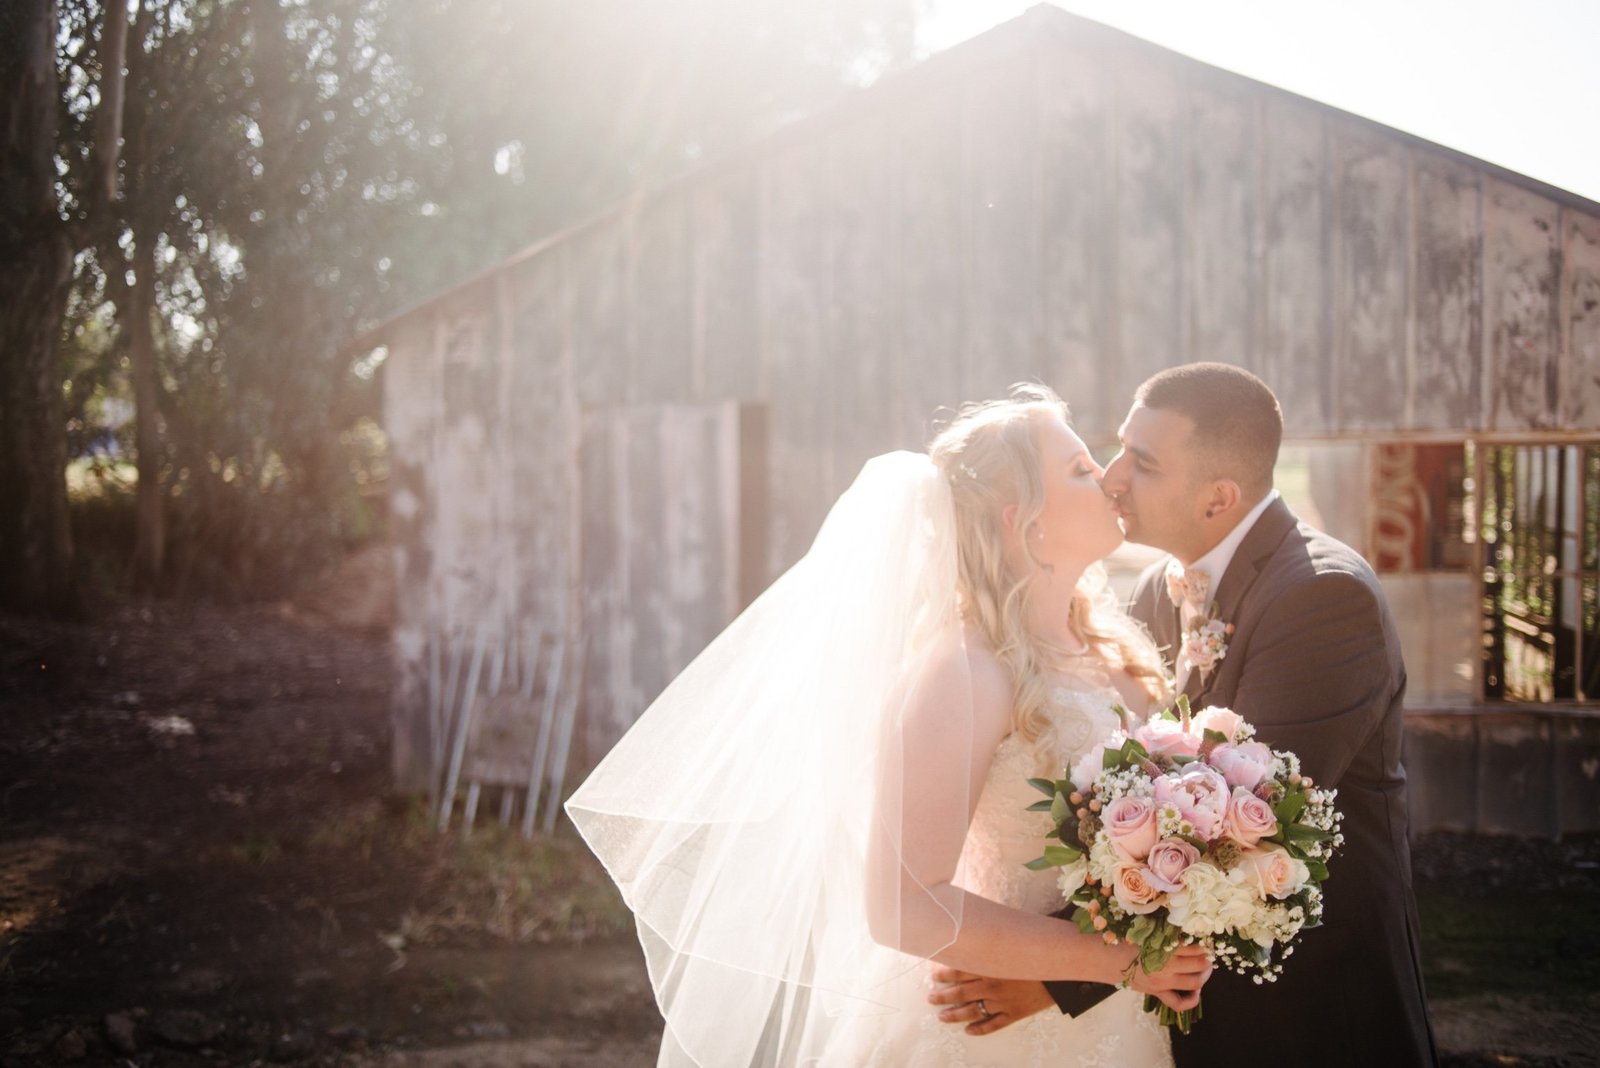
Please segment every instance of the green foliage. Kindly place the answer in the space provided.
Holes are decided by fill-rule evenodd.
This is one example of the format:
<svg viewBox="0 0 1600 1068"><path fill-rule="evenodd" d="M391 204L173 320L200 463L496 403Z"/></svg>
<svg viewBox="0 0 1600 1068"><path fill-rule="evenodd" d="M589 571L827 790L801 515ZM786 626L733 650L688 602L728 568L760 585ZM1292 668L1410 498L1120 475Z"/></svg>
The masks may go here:
<svg viewBox="0 0 1600 1068"><path fill-rule="evenodd" d="M83 222L92 240L79 253L61 357L71 455L107 465L129 458L134 447L128 356L131 278L153 276L159 411L137 413L161 424L161 492L170 536L165 581L178 592L272 595L331 555L383 532L378 362L340 345L376 322L539 238L732 147L833 96L855 71L889 67L910 55L916 0L849 0L829 7L705 0L658 6L622 0L139 0L130 36L119 200L104 218L93 211L86 175L97 154L102 4L62 0L57 60L62 82L62 212Z"/></svg>

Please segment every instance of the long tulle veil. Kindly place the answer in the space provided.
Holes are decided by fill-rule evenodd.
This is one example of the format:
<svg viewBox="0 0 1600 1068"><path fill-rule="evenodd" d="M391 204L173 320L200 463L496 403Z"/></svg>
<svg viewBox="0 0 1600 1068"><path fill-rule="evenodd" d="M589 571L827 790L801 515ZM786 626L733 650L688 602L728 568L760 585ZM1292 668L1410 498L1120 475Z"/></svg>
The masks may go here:
<svg viewBox="0 0 1600 1068"><path fill-rule="evenodd" d="M633 909L665 1027L660 1063L712 1065L801 1064L823 1057L830 1033L853 1018L881 1011L875 995L881 984L953 941L960 922L960 894L915 884L901 860L907 827L961 842L970 813L971 699L956 600L956 546L949 486L927 455L903 452L873 458L830 512L811 548L671 683L571 798L566 809ZM940 721L910 750L902 719L908 687L929 685L926 665L939 660ZM930 758L953 771L929 811L900 811L908 751L922 775ZM916 938L905 936L916 913Z"/></svg>

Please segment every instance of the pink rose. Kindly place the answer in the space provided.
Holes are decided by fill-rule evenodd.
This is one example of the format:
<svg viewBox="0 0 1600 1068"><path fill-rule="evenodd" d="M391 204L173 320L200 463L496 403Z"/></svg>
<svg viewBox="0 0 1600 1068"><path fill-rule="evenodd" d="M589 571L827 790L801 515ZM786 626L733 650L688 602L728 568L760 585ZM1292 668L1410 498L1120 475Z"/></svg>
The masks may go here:
<svg viewBox="0 0 1600 1068"><path fill-rule="evenodd" d="M1142 861L1156 843L1157 831L1155 806L1149 798L1122 796L1108 805L1101 814L1104 827L1110 841L1124 859L1131 861Z"/></svg>
<svg viewBox="0 0 1600 1068"><path fill-rule="evenodd" d="M1230 788L1222 775L1204 763L1196 762L1184 766L1181 771L1157 777L1154 783L1154 795L1158 806L1170 803L1176 807L1182 817L1192 825L1195 836L1207 841L1213 840L1220 832L1230 798Z"/></svg>
<svg viewBox="0 0 1600 1068"><path fill-rule="evenodd" d="M1243 786L1235 786L1224 822L1224 835L1246 848L1254 846L1263 838L1274 834L1278 829L1278 822L1270 805Z"/></svg>
<svg viewBox="0 0 1600 1068"><path fill-rule="evenodd" d="M1292 857L1284 850L1276 846L1268 846L1261 849L1250 849L1242 855L1237 868L1244 873L1244 883L1258 892L1263 899L1281 899L1297 891L1309 878L1309 871L1303 862Z"/></svg>
<svg viewBox="0 0 1600 1068"><path fill-rule="evenodd" d="M1225 777L1230 786L1253 790L1270 774L1273 758L1272 751L1263 743L1250 741L1234 744L1220 744L1212 751L1207 762Z"/></svg>
<svg viewBox="0 0 1600 1068"><path fill-rule="evenodd" d="M1184 732L1179 722L1159 718L1150 720L1134 731L1134 736L1153 757L1170 756L1198 756L1201 737L1197 734Z"/></svg>
<svg viewBox="0 0 1600 1068"><path fill-rule="evenodd" d="M1194 719L1196 733L1202 737L1205 730L1217 731L1225 736L1230 743L1238 739L1240 729L1245 723L1244 719L1230 709L1218 706L1208 706L1197 714Z"/></svg>
<svg viewBox="0 0 1600 1068"><path fill-rule="evenodd" d="M1122 864L1117 867L1113 879L1113 894L1119 906L1126 912L1137 915L1146 915L1160 907L1161 892L1152 884L1149 871L1139 864Z"/></svg>
<svg viewBox="0 0 1600 1068"><path fill-rule="evenodd" d="M1152 848L1146 861L1149 881L1160 890L1170 893L1183 889L1182 877L1185 871L1198 860L1200 853L1193 845L1181 839L1169 838L1159 842Z"/></svg>

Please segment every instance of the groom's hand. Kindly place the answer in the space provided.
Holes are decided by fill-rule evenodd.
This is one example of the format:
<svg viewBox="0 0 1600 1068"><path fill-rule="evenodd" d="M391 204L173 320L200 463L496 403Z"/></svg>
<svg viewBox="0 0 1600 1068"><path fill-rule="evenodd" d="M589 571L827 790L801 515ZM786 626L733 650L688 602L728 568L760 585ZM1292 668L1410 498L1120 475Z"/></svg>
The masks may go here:
<svg viewBox="0 0 1600 1068"><path fill-rule="evenodd" d="M1213 966L1208 953L1198 946L1188 945L1176 950L1163 968L1154 973L1146 973L1140 968L1134 968L1129 986L1138 991L1155 996L1174 1010L1183 1011L1195 1008L1200 1003L1200 989L1213 973Z"/></svg>
<svg viewBox="0 0 1600 1068"><path fill-rule="evenodd" d="M990 1034L1044 1009L1055 1007L1050 994L1041 982L1030 980L995 980L945 966L936 966L930 974L935 986L928 996L930 1004L948 1006L939 1012L939 1020L948 1023L966 1023L965 1032L975 1036Z"/></svg>

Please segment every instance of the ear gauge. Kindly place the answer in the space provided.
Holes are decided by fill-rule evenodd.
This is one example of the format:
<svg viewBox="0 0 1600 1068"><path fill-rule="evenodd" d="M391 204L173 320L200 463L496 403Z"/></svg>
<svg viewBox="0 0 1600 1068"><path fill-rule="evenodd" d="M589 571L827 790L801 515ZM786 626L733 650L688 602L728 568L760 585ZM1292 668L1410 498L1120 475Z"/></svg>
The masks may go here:
<svg viewBox="0 0 1600 1068"><path fill-rule="evenodd" d="M1204 513L1206 518L1212 518L1214 515L1214 510L1209 509Z"/></svg>

